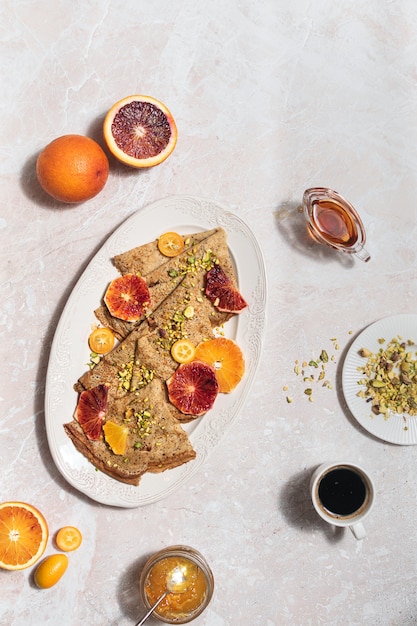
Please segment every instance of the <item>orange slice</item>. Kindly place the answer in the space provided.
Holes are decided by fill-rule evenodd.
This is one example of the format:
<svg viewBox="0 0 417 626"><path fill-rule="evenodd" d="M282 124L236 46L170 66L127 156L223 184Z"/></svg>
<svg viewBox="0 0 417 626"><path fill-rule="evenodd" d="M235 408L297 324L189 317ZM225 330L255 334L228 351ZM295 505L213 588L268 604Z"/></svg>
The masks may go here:
<svg viewBox="0 0 417 626"><path fill-rule="evenodd" d="M112 450L116 455L121 455L125 454L129 429L125 426L116 423L109 420L103 426L104 436L106 441Z"/></svg>
<svg viewBox="0 0 417 626"><path fill-rule="evenodd" d="M189 340L185 339L180 339L173 344L171 348L171 354L174 360L179 363L185 363L190 362L194 358L195 352L195 346Z"/></svg>
<svg viewBox="0 0 417 626"><path fill-rule="evenodd" d="M201 342L196 348L194 358L210 365L214 368L219 385L220 392L225 393L231 392L237 385L243 377L245 370L245 364L242 352L238 345L233 340L222 337Z"/></svg>
<svg viewBox="0 0 417 626"><path fill-rule="evenodd" d="M104 354L108 352L112 349L114 345L115 339L113 332L108 328L104 327L100 327L95 329L90 335L88 339L89 346L92 351L98 354Z"/></svg>
<svg viewBox="0 0 417 626"><path fill-rule="evenodd" d="M75 550L81 546L82 540L82 535L78 528L71 526L65 526L58 531L55 538L55 542L58 548L63 551L67 552Z"/></svg>
<svg viewBox="0 0 417 626"><path fill-rule="evenodd" d="M45 558L37 567L34 575L34 579L37 586L42 589L46 589L55 585L62 577L68 566L68 557L64 554L54 554Z"/></svg>
<svg viewBox="0 0 417 626"><path fill-rule="evenodd" d="M174 232L167 232L160 236L158 240L158 249L164 256L169 257L174 257L180 254L184 249L184 242L182 236Z"/></svg>
<svg viewBox="0 0 417 626"><path fill-rule="evenodd" d="M46 520L40 512L33 506L23 502L5 502L0 505L0 567L9 570L19 570L24 569L34 564L41 557L45 550L48 538L48 528Z"/></svg>
<svg viewBox="0 0 417 626"><path fill-rule="evenodd" d="M146 307L150 302L150 296L148 287L145 280L136 274L128 274L118 277L111 282L104 297L105 303L109 311L112 316L125 321L137 321L144 314Z"/></svg>
<svg viewBox="0 0 417 626"><path fill-rule="evenodd" d="M115 103L107 114L105 119L103 128L105 140L109 149L116 158L128 165L139 168L154 166L161 163L171 154L175 147L178 135L176 125L172 115L165 105L153 97L140 95L131 95Z"/></svg>

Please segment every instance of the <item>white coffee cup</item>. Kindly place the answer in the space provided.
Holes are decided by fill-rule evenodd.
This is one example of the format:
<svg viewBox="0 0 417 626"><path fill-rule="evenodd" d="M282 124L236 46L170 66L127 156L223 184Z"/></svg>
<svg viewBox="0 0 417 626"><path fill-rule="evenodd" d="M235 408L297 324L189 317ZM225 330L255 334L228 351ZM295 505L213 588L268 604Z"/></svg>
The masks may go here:
<svg viewBox="0 0 417 626"><path fill-rule="evenodd" d="M350 462L323 463L313 472L310 483L310 492L314 508L323 520L338 527L349 527L357 540L362 539L367 535L363 523L364 518L368 515L373 505L375 490L372 480L366 471L357 465Z"/></svg>

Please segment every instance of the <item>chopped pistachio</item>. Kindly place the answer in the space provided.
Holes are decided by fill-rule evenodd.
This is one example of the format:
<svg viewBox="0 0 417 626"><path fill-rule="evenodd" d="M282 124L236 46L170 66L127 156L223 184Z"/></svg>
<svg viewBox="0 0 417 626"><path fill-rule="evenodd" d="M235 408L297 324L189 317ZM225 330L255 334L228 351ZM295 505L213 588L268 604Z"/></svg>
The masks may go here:
<svg viewBox="0 0 417 626"><path fill-rule="evenodd" d="M193 318L194 314L194 307L190 305L186 307L187 308L183 311L183 315L188 319L189 319Z"/></svg>
<svg viewBox="0 0 417 626"><path fill-rule="evenodd" d="M321 352L320 356L320 360L325 363L328 362L328 356L327 352L323 349Z"/></svg>

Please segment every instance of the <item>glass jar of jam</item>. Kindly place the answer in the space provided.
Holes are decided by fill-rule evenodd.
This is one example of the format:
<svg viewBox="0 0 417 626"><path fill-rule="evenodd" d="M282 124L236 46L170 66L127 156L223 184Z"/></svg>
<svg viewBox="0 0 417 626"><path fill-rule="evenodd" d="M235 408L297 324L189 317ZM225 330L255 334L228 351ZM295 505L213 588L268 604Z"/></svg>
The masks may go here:
<svg viewBox="0 0 417 626"><path fill-rule="evenodd" d="M162 622L170 624L184 624L190 622L203 612L208 605L212 597L214 588L214 580L211 570L203 556L196 550L188 546L176 545L162 550L153 555L146 563L142 571L139 584L142 601L147 609L151 608L154 604L167 590L167 581L172 573L181 570L184 580L178 588L168 593L152 614Z"/></svg>

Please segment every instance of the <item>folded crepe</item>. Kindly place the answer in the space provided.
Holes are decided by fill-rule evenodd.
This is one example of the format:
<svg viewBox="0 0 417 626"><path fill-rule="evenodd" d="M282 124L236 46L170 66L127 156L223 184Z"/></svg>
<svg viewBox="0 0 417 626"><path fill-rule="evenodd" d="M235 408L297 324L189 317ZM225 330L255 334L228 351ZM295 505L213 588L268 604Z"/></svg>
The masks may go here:
<svg viewBox="0 0 417 626"><path fill-rule="evenodd" d="M223 259L225 264L230 264L225 231L221 227L201 234L191 236L192 245L188 245L180 255L169 259L161 254L157 248L157 242L138 247L124 254L115 257L115 266L124 273L140 273L145 279L150 293L150 304L147 308L146 313L139 320L132 322L127 322L112 316L104 304L95 310L95 315L102 324L112 329L116 336L120 339L124 338L150 314L157 309L166 298L179 286L186 276L190 277L193 272L198 269L200 273L204 266L203 260L210 254L215 254L216 258ZM213 319L213 325L218 325L226 321L227 316L215 310L217 319ZM145 249L143 259L140 254L141 249ZM152 253L146 252L150 245ZM162 257L166 260L162 262L158 257ZM156 246L157 252L153 251Z"/></svg>
<svg viewBox="0 0 417 626"><path fill-rule="evenodd" d="M136 273L145 276L162 265L167 264L167 257L160 252L158 246L158 239L153 241L136 247L121 254L115 256L113 260L116 267L121 274ZM210 230L183 236L184 246L184 253L190 251L194 246L217 232L218 228Z"/></svg>
<svg viewBox="0 0 417 626"><path fill-rule="evenodd" d="M125 454L116 456L102 436L97 442L87 438L77 420L64 424L65 431L78 451L82 454L97 468L115 479L128 484L138 485L142 476L146 472L158 473L179 466L194 459L196 454L186 433L176 418L175 408L167 401L163 383L158 379L154 379L146 387L126 395L123 399L109 401L106 411L106 418L129 429Z"/></svg>

